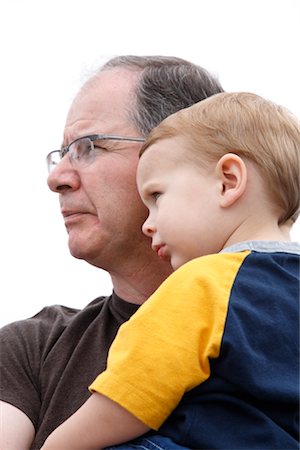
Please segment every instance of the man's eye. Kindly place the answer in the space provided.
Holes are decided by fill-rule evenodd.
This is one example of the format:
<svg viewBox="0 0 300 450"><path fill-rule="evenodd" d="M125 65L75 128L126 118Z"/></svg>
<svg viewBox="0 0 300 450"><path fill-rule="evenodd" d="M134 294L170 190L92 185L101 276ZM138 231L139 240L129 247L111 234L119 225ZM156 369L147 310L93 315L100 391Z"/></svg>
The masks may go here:
<svg viewBox="0 0 300 450"><path fill-rule="evenodd" d="M110 144L108 140L98 140L93 142L94 148L96 151L100 152L105 151L109 151L109 146Z"/></svg>
<svg viewBox="0 0 300 450"><path fill-rule="evenodd" d="M107 150L107 144L106 146L103 142L103 144L99 142L95 143L94 141L94 148L99 148L101 150Z"/></svg>
<svg viewBox="0 0 300 450"><path fill-rule="evenodd" d="M104 151L102 150L107 151L108 149L103 145L97 144L96 146L94 143L94 149L97 150Z"/></svg>

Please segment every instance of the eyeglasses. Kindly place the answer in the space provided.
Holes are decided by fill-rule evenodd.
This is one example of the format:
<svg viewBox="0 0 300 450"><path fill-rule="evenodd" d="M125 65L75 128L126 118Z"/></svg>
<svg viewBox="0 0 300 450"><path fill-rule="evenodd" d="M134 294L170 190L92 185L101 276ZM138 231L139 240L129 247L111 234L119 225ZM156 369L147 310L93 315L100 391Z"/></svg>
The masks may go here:
<svg viewBox="0 0 300 450"><path fill-rule="evenodd" d="M140 142L144 142L145 138L127 137L114 135L100 134L95 134L78 138L70 143L69 145L59 150L55 150L49 153L46 158L48 170L49 173L56 167L64 156L68 153L72 166L78 168L83 168L93 163L96 153L101 152L110 151L106 144L102 141L109 141L107 140L117 141Z"/></svg>

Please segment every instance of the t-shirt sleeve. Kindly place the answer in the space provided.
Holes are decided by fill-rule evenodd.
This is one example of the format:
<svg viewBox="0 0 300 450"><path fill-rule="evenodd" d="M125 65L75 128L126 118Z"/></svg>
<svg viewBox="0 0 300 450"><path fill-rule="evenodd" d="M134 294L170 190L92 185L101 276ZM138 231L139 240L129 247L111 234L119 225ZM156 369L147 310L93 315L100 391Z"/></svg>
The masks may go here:
<svg viewBox="0 0 300 450"><path fill-rule="evenodd" d="M37 315L29 319L14 322L1 328L0 335L1 368L0 399L11 404L25 413L32 422L36 429L40 410L40 381L39 376L43 361L47 355L47 349L51 341L53 342L61 332L64 326L62 319L61 307L57 306L43 308Z"/></svg>
<svg viewBox="0 0 300 450"><path fill-rule="evenodd" d="M90 387L91 391L105 395L118 403L151 428L158 429L178 404L185 393L206 380L210 375L209 359L218 357L225 324L231 287L245 254L223 254L198 258L186 264L171 275L127 323L121 327L109 353L107 370L98 376Z"/></svg>

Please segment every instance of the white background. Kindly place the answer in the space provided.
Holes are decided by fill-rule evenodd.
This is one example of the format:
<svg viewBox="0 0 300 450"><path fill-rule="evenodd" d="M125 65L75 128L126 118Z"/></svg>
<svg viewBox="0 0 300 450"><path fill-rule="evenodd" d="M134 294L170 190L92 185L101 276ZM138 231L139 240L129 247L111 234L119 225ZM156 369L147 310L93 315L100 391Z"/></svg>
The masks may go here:
<svg viewBox="0 0 300 450"><path fill-rule="evenodd" d="M46 183L45 155L51 150L60 146L66 113L73 97L91 69L95 69L104 59L119 54L160 54L180 56L203 66L218 76L225 90L232 91L245 90L254 92L286 106L300 117L300 82L299 55L300 33L300 4L299 0L112 0L0 0L0 19L1 65L0 71L1 157L0 161L1 199L1 262L0 325L32 315L45 305L57 303L80 308L98 295L111 292L110 280L107 274L71 257L68 252L67 237L59 211L57 195L49 192ZM299 222L293 230L293 239L300 240Z"/></svg>

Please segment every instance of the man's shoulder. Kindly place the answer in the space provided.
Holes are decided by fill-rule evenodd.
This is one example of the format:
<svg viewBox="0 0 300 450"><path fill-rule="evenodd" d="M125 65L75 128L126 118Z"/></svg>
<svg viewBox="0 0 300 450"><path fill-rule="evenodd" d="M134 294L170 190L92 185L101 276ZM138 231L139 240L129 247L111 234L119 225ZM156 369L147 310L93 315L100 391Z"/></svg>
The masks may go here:
<svg viewBox="0 0 300 450"><path fill-rule="evenodd" d="M13 346L17 345L17 341L20 346L31 346L36 347L37 343L41 348L47 349L52 348L56 343L67 340L76 342L78 346L87 330L92 330L97 336L101 333L107 334L107 330L115 330L135 312L138 306L127 302L121 299L114 293L112 295L106 296L99 296L81 309L66 306L58 304L44 307L38 313L31 317L26 319L13 322L1 328L0 333L1 341L5 341L7 347L11 341Z"/></svg>
<svg viewBox="0 0 300 450"><path fill-rule="evenodd" d="M3 326L1 329L2 332L8 332L11 330L17 331L15 330L33 331L35 327L52 327L56 324L58 326L64 327L74 318L82 313L85 314L97 310L101 310L104 304L108 301L109 297L101 296L89 303L85 308L81 309L66 306L58 304L49 305L44 307L34 315L31 317L13 322Z"/></svg>
<svg viewBox="0 0 300 450"><path fill-rule="evenodd" d="M32 322L39 321L47 323L48 322L54 323L61 324L61 326L65 326L73 320L78 317L91 315L93 316L99 312L104 307L111 297L112 296L100 296L95 299L89 303L81 309L67 306L60 304L55 304L47 306L43 308L36 314L32 317L28 319L21 321L21 323L28 322L26 321Z"/></svg>
<svg viewBox="0 0 300 450"><path fill-rule="evenodd" d="M71 339L76 337L76 330L86 328L94 321L96 317L103 314L102 310L105 309L110 297L101 296L94 300L82 309L73 308L58 304L46 306L33 316L28 318L10 323L0 329L0 340L7 351L18 348L24 352L24 348L30 354L36 355L37 349L40 349L39 357L48 353L51 348L59 341L64 334L68 334Z"/></svg>

